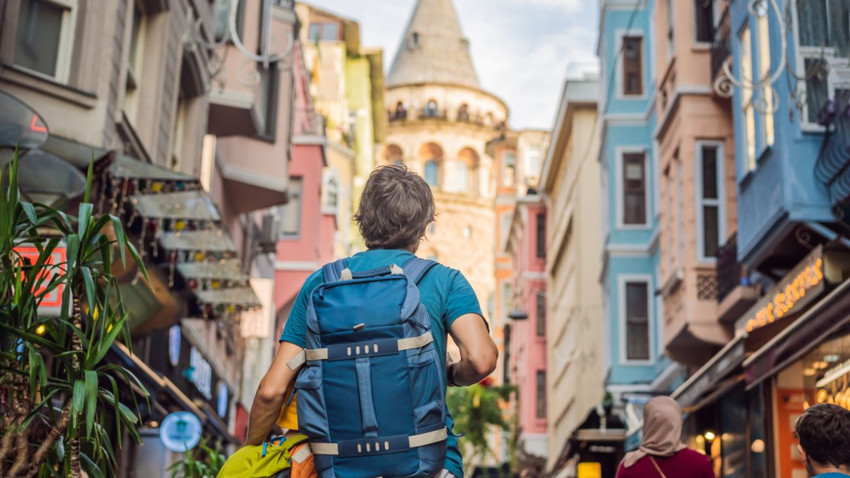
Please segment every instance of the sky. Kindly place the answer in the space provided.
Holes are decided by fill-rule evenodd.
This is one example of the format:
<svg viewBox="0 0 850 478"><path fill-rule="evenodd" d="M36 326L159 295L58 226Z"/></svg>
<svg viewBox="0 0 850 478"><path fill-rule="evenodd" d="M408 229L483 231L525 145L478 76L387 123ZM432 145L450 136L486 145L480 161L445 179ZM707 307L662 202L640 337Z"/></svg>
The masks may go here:
<svg viewBox="0 0 850 478"><path fill-rule="evenodd" d="M473 60L483 88L505 100L510 110L510 125L516 129L534 128L551 130L567 68L571 64L584 64L595 61L595 47L598 21L597 2L586 0L454 0L465 36L469 39ZM356 20L360 23L362 45L368 47L383 46L385 67L388 71L416 0L308 0L307 3Z"/></svg>

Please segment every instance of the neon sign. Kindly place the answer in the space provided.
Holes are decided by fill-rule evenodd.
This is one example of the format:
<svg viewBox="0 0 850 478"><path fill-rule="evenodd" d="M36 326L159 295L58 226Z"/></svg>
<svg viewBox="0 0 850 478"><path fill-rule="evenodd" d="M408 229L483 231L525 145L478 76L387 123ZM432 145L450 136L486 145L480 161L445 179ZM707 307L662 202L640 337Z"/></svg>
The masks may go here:
<svg viewBox="0 0 850 478"><path fill-rule="evenodd" d="M744 325L748 333L770 324L788 315L804 306L814 297L823 290L824 274L824 263L820 247L789 274L786 279L782 282L752 308L748 312L741 320L740 325Z"/></svg>

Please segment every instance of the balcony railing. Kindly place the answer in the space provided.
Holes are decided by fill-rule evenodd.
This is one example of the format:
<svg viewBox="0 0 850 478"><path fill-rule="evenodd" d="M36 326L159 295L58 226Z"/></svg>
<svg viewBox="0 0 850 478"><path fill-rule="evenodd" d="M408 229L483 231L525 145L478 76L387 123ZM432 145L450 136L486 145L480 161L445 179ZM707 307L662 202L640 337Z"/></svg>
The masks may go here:
<svg viewBox="0 0 850 478"><path fill-rule="evenodd" d="M726 243L719 248L716 265L717 275L717 298L718 302L722 302L724 298L736 288L741 285L747 285L742 283L742 267L737 258L737 234L733 234Z"/></svg>
<svg viewBox="0 0 850 478"><path fill-rule="evenodd" d="M728 9L725 9L719 22L714 35L714 41L711 50L711 65L712 79L716 79L720 72L724 63L731 57L731 43L729 14Z"/></svg>

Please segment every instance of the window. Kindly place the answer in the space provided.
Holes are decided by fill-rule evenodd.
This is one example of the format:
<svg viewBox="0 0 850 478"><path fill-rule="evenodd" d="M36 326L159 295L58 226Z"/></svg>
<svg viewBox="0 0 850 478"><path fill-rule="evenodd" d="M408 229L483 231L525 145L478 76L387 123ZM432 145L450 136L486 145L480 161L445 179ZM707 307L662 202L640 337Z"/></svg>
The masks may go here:
<svg viewBox="0 0 850 478"><path fill-rule="evenodd" d="M526 165L527 169L526 174L534 176L539 176L541 172L542 166L542 152L540 147L536 146L532 147L529 147L526 153Z"/></svg>
<svg viewBox="0 0 850 478"><path fill-rule="evenodd" d="M536 257L538 258L545 259L546 255L546 217L545 213L536 213Z"/></svg>
<svg viewBox="0 0 850 478"><path fill-rule="evenodd" d="M290 238L300 236L302 186L302 179L297 177L291 177L289 180L288 195L289 193L289 202L281 207L281 236Z"/></svg>
<svg viewBox="0 0 850 478"><path fill-rule="evenodd" d="M429 159L425 164L424 173L426 184L427 182L429 186L434 187L438 186L438 182L439 168L437 161L434 159Z"/></svg>
<svg viewBox="0 0 850 478"><path fill-rule="evenodd" d="M629 281L625 283L626 355L626 360L650 360L649 310L649 284L644 281Z"/></svg>
<svg viewBox="0 0 850 478"><path fill-rule="evenodd" d="M502 288L500 300L501 309L501 313L504 319L507 319L508 315L513 304L512 290L512 286L510 282L506 281L502 283Z"/></svg>
<svg viewBox="0 0 850 478"><path fill-rule="evenodd" d="M144 49L145 23L144 14L134 2L127 70L127 75L125 85L125 92L123 110L131 122L135 123L137 118L139 102L139 89L141 85Z"/></svg>
<svg viewBox="0 0 850 478"><path fill-rule="evenodd" d="M309 40L313 42L324 41L339 41L340 39L339 24L335 22L321 22L319 23L312 23L309 28L308 35Z"/></svg>
<svg viewBox="0 0 850 478"><path fill-rule="evenodd" d="M330 210L334 211L337 209L339 200L339 184L335 175L330 170L325 174L325 178L323 188L323 207Z"/></svg>
<svg viewBox="0 0 850 478"><path fill-rule="evenodd" d="M500 221L500 245L499 243L500 250L503 250L507 240L511 228L512 222L512 215L509 211L504 213L502 213Z"/></svg>
<svg viewBox="0 0 850 478"><path fill-rule="evenodd" d="M642 37L634 36L626 36L622 38L623 44L623 95L628 96L643 95L642 50Z"/></svg>
<svg viewBox="0 0 850 478"><path fill-rule="evenodd" d="M723 214L723 174L722 163L723 159L722 146L718 143L697 143L697 166L701 177L698 183L698 226L700 230L699 241L699 256L701 260L716 258L718 249L723 236L724 219Z"/></svg>
<svg viewBox="0 0 850 478"><path fill-rule="evenodd" d="M503 166L502 183L503 187L512 187L515 183L515 179L516 157L514 151L505 151L503 154Z"/></svg>
<svg viewBox="0 0 850 478"><path fill-rule="evenodd" d="M420 36L418 32L413 32L411 36L412 44L414 48L418 47L419 45Z"/></svg>
<svg viewBox="0 0 850 478"><path fill-rule="evenodd" d="M431 99L426 104L424 112L424 116L429 117L434 117L438 116L438 105L435 100Z"/></svg>
<svg viewBox="0 0 850 478"><path fill-rule="evenodd" d="M753 103L753 91L749 88L741 88L741 102L743 110L744 124L745 131L742 140L744 152L745 164L748 171L754 170L756 166L756 146L755 111ZM750 81L753 77L753 67L751 37L749 27L744 27L739 36L739 47L740 67L739 76L743 82Z"/></svg>
<svg viewBox="0 0 850 478"><path fill-rule="evenodd" d="M829 85L824 68L826 64L818 65L821 55L825 55L827 64L833 58L846 58L850 50L850 3L845 0L808 0L795 2L798 28L796 39L799 47L798 51L802 61L798 63L798 74L821 70L824 74L806 75L813 77L806 81L806 103L803 121L813 127L817 122L817 114L826 101L832 96L837 85Z"/></svg>
<svg viewBox="0 0 850 478"><path fill-rule="evenodd" d="M187 104L188 100L182 89L179 93L178 100L175 111L172 127L172 146L171 151L172 153L170 166L172 170L180 171L181 166L181 160L184 154L183 150L184 146L183 140L185 135L185 131L187 110Z"/></svg>
<svg viewBox="0 0 850 478"><path fill-rule="evenodd" d="M466 239L470 239L472 235L472 230L471 226L465 226L463 229L462 233L464 238Z"/></svg>
<svg viewBox="0 0 850 478"><path fill-rule="evenodd" d="M264 68L262 65L258 64L261 82L261 93L263 100L258 103L258 112L262 120L262 126L259 131L260 136L267 137L274 137L276 126L278 81L279 77L278 62L268 64L268 68Z"/></svg>
<svg viewBox="0 0 850 478"><path fill-rule="evenodd" d="M539 338L545 336L546 324L546 296L544 291L538 291L536 295L536 334Z"/></svg>
<svg viewBox="0 0 850 478"><path fill-rule="evenodd" d="M714 4L719 3L719 0L695 0L696 40L699 43L709 43L713 42L714 28Z"/></svg>
<svg viewBox="0 0 850 478"><path fill-rule="evenodd" d="M469 116L468 105L466 104L462 104L459 109L458 112L457 116L457 120L463 122L467 122L470 120Z"/></svg>
<svg viewBox="0 0 850 478"><path fill-rule="evenodd" d="M14 57L14 64L33 71L52 77L61 83L67 81L75 23L77 0L22 0L19 9Z"/></svg>
<svg viewBox="0 0 850 478"><path fill-rule="evenodd" d="M541 419L546 418L546 376L545 371L539 370L536 374L536 417Z"/></svg>
<svg viewBox="0 0 850 478"><path fill-rule="evenodd" d="M456 167L455 190L459 192L466 192L468 189L468 167L466 163L462 161L456 161Z"/></svg>
<svg viewBox="0 0 850 478"><path fill-rule="evenodd" d="M769 23L768 25L769 12L767 2L763 2L760 10L758 10L757 27L758 59L759 71L758 77L760 81L765 81L770 77L771 73L770 45L769 36ZM762 144L762 148L771 146L774 142L773 105L773 91L769 84L758 93L763 96L764 113L759 115L759 119L763 121L761 125Z"/></svg>
<svg viewBox="0 0 850 478"><path fill-rule="evenodd" d="M234 2L231 0L214 0L215 41L220 42L229 36L231 8ZM243 33L244 13L244 6L246 2L239 2L235 20L236 26L236 33L241 38Z"/></svg>
<svg viewBox="0 0 850 478"><path fill-rule="evenodd" d="M673 0L666 0L666 59L668 63L672 59L675 47L674 40L674 19Z"/></svg>
<svg viewBox="0 0 850 478"><path fill-rule="evenodd" d="M647 211L646 170L645 153L628 153L623 155L622 165L623 183L623 225L645 225L647 222Z"/></svg>

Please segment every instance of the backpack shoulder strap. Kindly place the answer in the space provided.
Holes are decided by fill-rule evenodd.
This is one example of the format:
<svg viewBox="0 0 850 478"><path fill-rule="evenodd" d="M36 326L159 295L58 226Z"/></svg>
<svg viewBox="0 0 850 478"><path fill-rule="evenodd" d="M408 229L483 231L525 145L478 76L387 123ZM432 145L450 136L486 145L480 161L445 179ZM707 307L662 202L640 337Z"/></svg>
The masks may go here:
<svg viewBox="0 0 850 478"><path fill-rule="evenodd" d="M336 282L340 280L341 276L343 270L347 268L347 259L342 259L329 263L323 266L322 270L324 282L327 283Z"/></svg>
<svg viewBox="0 0 850 478"><path fill-rule="evenodd" d="M405 276L407 276L413 283L418 284L427 272L432 268L437 265L437 261L422 259L417 257L413 257L404 264L402 268Z"/></svg>

